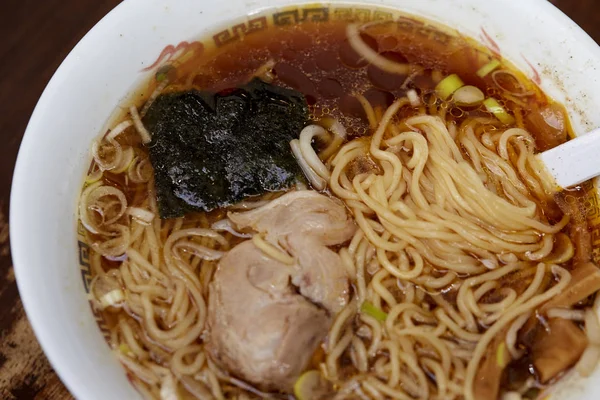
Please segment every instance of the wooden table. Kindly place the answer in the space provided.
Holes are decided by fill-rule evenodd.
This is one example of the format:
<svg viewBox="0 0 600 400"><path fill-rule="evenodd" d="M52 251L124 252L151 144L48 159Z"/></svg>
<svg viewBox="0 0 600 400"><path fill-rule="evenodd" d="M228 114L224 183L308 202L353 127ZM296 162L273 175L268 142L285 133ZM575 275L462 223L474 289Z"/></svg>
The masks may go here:
<svg viewBox="0 0 600 400"><path fill-rule="evenodd" d="M7 219L12 172L19 144L30 115L41 92L60 62L77 42L99 19L120 2L120 0L3 0L0 18L0 121L0 399L67 399L71 397L49 365L32 332L19 299L10 256ZM600 4L595 0L550 0L583 27L600 44Z"/></svg>

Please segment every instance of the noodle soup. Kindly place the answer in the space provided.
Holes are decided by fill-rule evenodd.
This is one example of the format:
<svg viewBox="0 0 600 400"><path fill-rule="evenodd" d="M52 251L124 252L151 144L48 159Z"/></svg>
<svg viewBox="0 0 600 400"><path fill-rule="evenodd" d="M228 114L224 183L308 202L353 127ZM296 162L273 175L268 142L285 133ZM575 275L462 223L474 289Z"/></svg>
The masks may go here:
<svg viewBox="0 0 600 400"><path fill-rule="evenodd" d="M492 51L445 28L407 16L394 16L386 10L370 10L371 22L350 11L330 19L326 8L315 7L278 12L269 18L259 17L214 36L214 46L186 41L182 55L159 67L127 114L92 145L93 160L81 196L79 209L84 242L91 247L90 297L111 347L136 387L145 398L273 398L320 399L441 398L446 399L533 398L572 367L583 376L590 374L600 355L600 328L593 310L600 274L592 259L591 239L585 215L585 186L553 194L532 167L533 154L563 144L571 135L567 114L531 81ZM279 181L270 186L252 181L255 163L241 174L228 160L224 165L206 164L219 157L211 143L236 139L223 160L245 146L278 168ZM272 123L281 129L302 118L306 107L306 121L285 142L266 151L252 143L276 140L259 130ZM197 144L196 160L172 158L200 134L211 138ZM227 171L227 179L211 172L210 184L195 181L194 168ZM219 200L192 187L218 188ZM268 121L264 124L247 125L254 115ZM245 104L237 108L219 108L219 104ZM234 192L232 181L244 188Z"/></svg>

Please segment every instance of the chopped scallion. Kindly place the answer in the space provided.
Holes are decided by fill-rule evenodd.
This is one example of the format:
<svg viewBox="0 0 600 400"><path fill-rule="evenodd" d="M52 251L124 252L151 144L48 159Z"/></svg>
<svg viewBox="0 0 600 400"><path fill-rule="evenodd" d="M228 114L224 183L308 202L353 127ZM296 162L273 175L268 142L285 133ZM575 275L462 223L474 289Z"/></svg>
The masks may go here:
<svg viewBox="0 0 600 400"><path fill-rule="evenodd" d="M324 379L318 370L310 370L303 373L294 384L294 395L299 400L308 400L330 398L332 388L328 382Z"/></svg>
<svg viewBox="0 0 600 400"><path fill-rule="evenodd" d="M157 82L161 82L169 78L169 74L173 68L173 66L169 64L168 64L161 66L157 71L155 75L155 79ZM184 60L179 60L182 61Z"/></svg>
<svg viewBox="0 0 600 400"><path fill-rule="evenodd" d="M121 343L118 348L121 353L128 356L132 356L134 355L132 351L128 345L124 343Z"/></svg>
<svg viewBox="0 0 600 400"><path fill-rule="evenodd" d="M478 88L474 86L468 85L462 87L455 92L453 96L453 102L459 106L475 106L480 104L485 98L484 93Z"/></svg>
<svg viewBox="0 0 600 400"><path fill-rule="evenodd" d="M87 184L91 184L97 182L101 179L103 175L103 171L101 169L97 168L93 171L93 172L87 175L86 178L85 183Z"/></svg>
<svg viewBox="0 0 600 400"><path fill-rule="evenodd" d="M362 312L374 318L379 321L384 322L387 318L388 314L368 301L364 301L362 304L361 308L361 312Z"/></svg>
<svg viewBox="0 0 600 400"><path fill-rule="evenodd" d="M505 124L511 124L515 122L514 118L513 118L497 100L493 98L487 98L483 103L486 108L488 112L492 113L501 122Z"/></svg>
<svg viewBox="0 0 600 400"><path fill-rule="evenodd" d="M496 355L496 359L498 367L503 368L507 365L506 364L507 360L505 358L506 346L504 342L501 342L499 346L497 348Z"/></svg>
<svg viewBox="0 0 600 400"><path fill-rule="evenodd" d="M123 151L123 155L121 163L114 169L110 171L116 174L118 174L127 171L131 164L133 164L135 153L133 149L133 147L129 147Z"/></svg>
<svg viewBox="0 0 600 400"><path fill-rule="evenodd" d="M461 79L457 74L453 74L448 76L438 83L435 89L438 96L443 100L447 100L455 91L464 86L464 82Z"/></svg>
<svg viewBox="0 0 600 400"><path fill-rule="evenodd" d="M480 77L483 78L492 72L496 69L501 65L500 61L496 59L494 59L479 69L476 74Z"/></svg>
<svg viewBox="0 0 600 400"><path fill-rule="evenodd" d="M153 221L155 217L154 213L146 209L138 207L130 207L127 209L127 213L133 217L135 219L145 224L149 224Z"/></svg>

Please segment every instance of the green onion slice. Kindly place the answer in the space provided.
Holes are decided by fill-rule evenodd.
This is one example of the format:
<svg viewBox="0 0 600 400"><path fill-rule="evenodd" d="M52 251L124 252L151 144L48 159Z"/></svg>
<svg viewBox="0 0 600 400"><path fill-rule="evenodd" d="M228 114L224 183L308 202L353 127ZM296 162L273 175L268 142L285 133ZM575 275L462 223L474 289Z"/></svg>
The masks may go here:
<svg viewBox="0 0 600 400"><path fill-rule="evenodd" d="M483 103L486 108L488 112L492 113L500 121L505 124L511 124L515 122L515 120L495 98L487 98Z"/></svg>
<svg viewBox="0 0 600 400"><path fill-rule="evenodd" d="M372 317L381 322L384 322L387 318L388 314L368 301L364 301L362 304L361 308L361 312L362 312Z"/></svg>
<svg viewBox="0 0 600 400"><path fill-rule="evenodd" d="M157 71L155 75L155 79L157 82L161 82L168 78L169 77L168 75L173 68L173 66L169 64L168 64L161 66Z"/></svg>
<svg viewBox="0 0 600 400"><path fill-rule="evenodd" d="M86 176L85 183L87 184L91 184L97 182L101 179L103 175L103 171L96 165L95 165L93 170Z"/></svg>
<svg viewBox="0 0 600 400"><path fill-rule="evenodd" d="M484 101L485 97L484 93L478 88L474 86L468 85L462 87L455 92L453 96L453 101L459 106L475 106L480 104Z"/></svg>
<svg viewBox="0 0 600 400"><path fill-rule="evenodd" d="M322 376L318 370L309 370L302 374L294 384L294 394L297 400L313 400L317 399L330 398L332 389L330 385Z"/></svg>
<svg viewBox="0 0 600 400"><path fill-rule="evenodd" d="M111 172L118 174L127 171L134 161L135 155L134 151L132 147L128 147L127 149L123 151L123 158L120 164L113 170Z"/></svg>
<svg viewBox="0 0 600 400"><path fill-rule="evenodd" d="M476 74L480 77L483 78L492 72L496 69L501 65L500 61L496 59L494 59L479 69Z"/></svg>
<svg viewBox="0 0 600 400"><path fill-rule="evenodd" d="M124 343L123 343L121 344L120 344L118 349L122 354L133 357L134 355L134 354L128 345Z"/></svg>
<svg viewBox="0 0 600 400"><path fill-rule="evenodd" d="M464 86L464 82L461 79L457 74L453 74L448 76L438 83L435 89L438 96L443 100L447 100L455 91Z"/></svg>
<svg viewBox="0 0 600 400"><path fill-rule="evenodd" d="M496 351L496 356L497 366L502 369L507 365L507 361L505 356L506 350L506 346L504 342L501 342L497 348Z"/></svg>

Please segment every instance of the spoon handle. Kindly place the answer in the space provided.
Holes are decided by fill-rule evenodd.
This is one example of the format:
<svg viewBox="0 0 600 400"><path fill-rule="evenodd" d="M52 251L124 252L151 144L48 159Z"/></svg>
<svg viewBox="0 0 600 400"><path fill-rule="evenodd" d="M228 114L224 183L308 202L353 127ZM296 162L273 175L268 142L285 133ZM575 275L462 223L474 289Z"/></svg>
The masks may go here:
<svg viewBox="0 0 600 400"><path fill-rule="evenodd" d="M543 165L546 171L554 180L555 184L561 188L568 188L600 175L600 129L596 129L549 150L538 154L536 157Z"/></svg>

